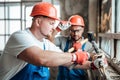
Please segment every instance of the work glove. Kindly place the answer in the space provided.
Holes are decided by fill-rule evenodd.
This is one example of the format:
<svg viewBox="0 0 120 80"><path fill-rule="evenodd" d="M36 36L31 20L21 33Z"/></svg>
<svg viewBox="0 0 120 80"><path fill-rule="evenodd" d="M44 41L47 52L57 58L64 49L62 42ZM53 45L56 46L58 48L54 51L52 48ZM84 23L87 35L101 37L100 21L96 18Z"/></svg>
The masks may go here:
<svg viewBox="0 0 120 80"><path fill-rule="evenodd" d="M94 60L91 64L91 69L93 70L104 67L105 69L108 65L106 58L98 58Z"/></svg>
<svg viewBox="0 0 120 80"><path fill-rule="evenodd" d="M76 52L75 53L77 59L76 60L77 63L82 65L84 63L87 61L89 56L87 52L80 50L79 50Z"/></svg>
<svg viewBox="0 0 120 80"><path fill-rule="evenodd" d="M82 48L82 44L79 42L77 42L73 44L74 50L76 50L76 51Z"/></svg>
<svg viewBox="0 0 120 80"><path fill-rule="evenodd" d="M60 21L60 22L57 27L56 29L58 32L68 29L71 25L69 21Z"/></svg>
<svg viewBox="0 0 120 80"><path fill-rule="evenodd" d="M104 60L105 56L105 53L101 52L101 53L96 54L92 56L92 59L93 61L98 58L103 58Z"/></svg>

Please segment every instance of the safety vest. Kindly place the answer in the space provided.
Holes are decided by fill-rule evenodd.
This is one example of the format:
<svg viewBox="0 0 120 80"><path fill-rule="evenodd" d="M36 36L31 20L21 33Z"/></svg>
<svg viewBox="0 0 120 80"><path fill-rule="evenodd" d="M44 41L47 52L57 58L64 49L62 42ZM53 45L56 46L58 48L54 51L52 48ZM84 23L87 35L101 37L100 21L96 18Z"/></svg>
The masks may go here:
<svg viewBox="0 0 120 80"><path fill-rule="evenodd" d="M62 66L59 67L59 72L57 78L57 80L85 80L85 74L84 70L80 69L74 69L70 70L66 67ZM69 45L70 41L71 40L67 39L66 44L64 50L64 52L67 52L69 48ZM82 49L83 51L85 47L85 43L82 47Z"/></svg>

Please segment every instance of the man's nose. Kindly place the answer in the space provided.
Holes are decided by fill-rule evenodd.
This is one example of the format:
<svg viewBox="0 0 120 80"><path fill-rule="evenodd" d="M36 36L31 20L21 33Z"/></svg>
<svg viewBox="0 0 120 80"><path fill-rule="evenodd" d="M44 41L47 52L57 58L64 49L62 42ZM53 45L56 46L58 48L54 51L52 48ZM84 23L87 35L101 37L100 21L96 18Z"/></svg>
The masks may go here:
<svg viewBox="0 0 120 80"><path fill-rule="evenodd" d="M77 35L78 33L79 32L75 31L74 34Z"/></svg>

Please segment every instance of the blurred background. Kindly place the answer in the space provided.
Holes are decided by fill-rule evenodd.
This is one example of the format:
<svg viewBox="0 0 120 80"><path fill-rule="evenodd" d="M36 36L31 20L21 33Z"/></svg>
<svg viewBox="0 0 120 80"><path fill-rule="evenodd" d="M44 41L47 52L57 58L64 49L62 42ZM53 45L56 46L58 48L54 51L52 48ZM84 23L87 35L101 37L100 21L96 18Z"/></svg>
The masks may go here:
<svg viewBox="0 0 120 80"><path fill-rule="evenodd" d="M89 32L90 31L95 33L95 38L97 43L101 49L105 52L108 57L110 65L111 66L116 70L113 70L120 74L120 21L120 9L119 11L120 4L120 0L0 0L0 53L3 50L6 43L8 39L12 33L18 30L23 30L26 28L30 27L32 19L30 16L30 11L31 13L32 8L35 3L44 1L45 2L49 2L53 4L57 9L58 13L58 17L63 20L68 20L68 19L71 15L76 14L80 15L84 18L85 22L85 31L83 35L85 37L87 37L87 32ZM66 31L62 32L61 31L61 35L65 35L69 34L66 29ZM119 79L118 80L120 80L120 75L117 75ZM114 78L114 80L117 80L117 79Z"/></svg>

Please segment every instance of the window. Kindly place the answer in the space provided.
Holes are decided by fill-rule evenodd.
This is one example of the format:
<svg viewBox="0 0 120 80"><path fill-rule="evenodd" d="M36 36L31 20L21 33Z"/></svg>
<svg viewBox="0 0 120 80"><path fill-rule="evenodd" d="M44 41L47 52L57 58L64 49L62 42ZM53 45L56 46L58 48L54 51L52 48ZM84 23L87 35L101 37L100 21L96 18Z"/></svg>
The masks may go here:
<svg viewBox="0 0 120 80"><path fill-rule="evenodd" d="M22 30L31 26L32 18L31 19L30 15L32 8L35 3L39 2L41 1L40 0L4 0L0 0L0 24L1 25L0 29L1 27L0 32L0 51L3 50L6 43L11 34L15 32L15 31ZM60 17L60 6L58 5L58 1L52 0L41 0L42 1L45 1L53 3L58 10L58 17Z"/></svg>
<svg viewBox="0 0 120 80"><path fill-rule="evenodd" d="M110 60L109 62L113 68L114 67L120 74L119 63L120 65L120 26L119 28L120 22L120 13L119 9L120 5L120 0L101 0L101 10L100 8L101 12L100 19L101 21L99 26L100 26L98 35L100 40L100 43L99 43L102 50L104 50L108 56L109 60Z"/></svg>
<svg viewBox="0 0 120 80"><path fill-rule="evenodd" d="M32 23L30 23L32 19L31 18L29 15L31 11L32 7L33 6L35 2L29 2L31 1L27 2L24 1L23 3L21 0L0 0L0 16L1 14L0 19L0 23L1 27L0 32L0 46L1 44L0 49L0 51L3 50L6 43L10 35L16 31L25 29L27 27L25 26L29 26L30 28L30 24Z"/></svg>

